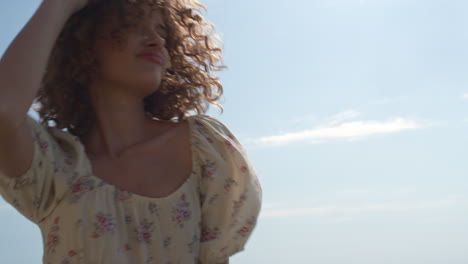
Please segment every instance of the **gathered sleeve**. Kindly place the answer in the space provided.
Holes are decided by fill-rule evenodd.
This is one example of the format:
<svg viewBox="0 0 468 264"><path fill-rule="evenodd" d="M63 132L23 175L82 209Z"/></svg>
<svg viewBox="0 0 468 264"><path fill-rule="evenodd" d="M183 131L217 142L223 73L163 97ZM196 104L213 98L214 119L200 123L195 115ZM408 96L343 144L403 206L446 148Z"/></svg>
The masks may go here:
<svg viewBox="0 0 468 264"><path fill-rule="evenodd" d="M0 195L24 216L35 223L39 223L52 212L67 190L67 182L73 174L74 169L73 160L76 156L75 147L77 143L77 139L68 133L55 128L46 127L27 115L26 121L31 131L34 149L32 162L26 172L21 175L12 178L5 175L0 170Z"/></svg>
<svg viewBox="0 0 468 264"><path fill-rule="evenodd" d="M199 133L199 146L202 150L201 157L200 196L202 216L201 225L200 264L213 264L222 263L234 254L243 250L256 225L258 216L261 208L262 192L256 173L245 149L239 141L221 121L206 115L202 115L197 118L195 124Z"/></svg>

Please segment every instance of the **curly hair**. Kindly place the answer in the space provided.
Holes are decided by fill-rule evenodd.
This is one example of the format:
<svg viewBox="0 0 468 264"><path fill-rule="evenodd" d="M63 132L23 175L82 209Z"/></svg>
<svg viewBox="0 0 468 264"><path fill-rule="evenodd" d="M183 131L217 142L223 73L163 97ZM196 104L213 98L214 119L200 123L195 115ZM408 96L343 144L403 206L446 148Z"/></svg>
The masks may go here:
<svg viewBox="0 0 468 264"><path fill-rule="evenodd" d="M172 65L165 73L158 89L143 99L142 106L145 112L154 118L167 121L175 118L179 121L183 120L189 115L189 111L196 110L197 114L205 114L211 102L223 111L223 106L216 102L223 95L223 87L218 77L214 76L212 72L227 68L222 64L221 47L222 41L214 31L214 25L202 16L201 9L206 11L206 7L195 0L91 0L87 6L74 14L67 21L58 37L50 55L47 67L35 100L41 105L39 109L35 109L39 114L45 126L50 121L54 122L56 128L64 129L83 140L87 137L96 120L94 109L91 103L89 87L98 69L98 63L93 49L96 39L98 26L107 19L117 16L119 24L111 29L110 35L115 43L122 45L126 33L135 29L136 22L143 13L142 4L149 4L154 8L162 10L168 32L166 43Z"/></svg>

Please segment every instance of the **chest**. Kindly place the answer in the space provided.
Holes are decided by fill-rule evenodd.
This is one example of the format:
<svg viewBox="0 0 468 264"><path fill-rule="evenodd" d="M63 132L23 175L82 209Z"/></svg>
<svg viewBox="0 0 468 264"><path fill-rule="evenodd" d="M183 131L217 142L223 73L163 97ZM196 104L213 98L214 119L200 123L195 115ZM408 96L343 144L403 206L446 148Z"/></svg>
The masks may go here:
<svg viewBox="0 0 468 264"><path fill-rule="evenodd" d="M188 138L175 138L162 144L154 144L155 148L145 148L145 151L137 152L128 158L116 161L92 160L93 171L95 175L110 184L139 195L158 198L165 197L176 191L187 179L192 174L192 156L190 142Z"/></svg>

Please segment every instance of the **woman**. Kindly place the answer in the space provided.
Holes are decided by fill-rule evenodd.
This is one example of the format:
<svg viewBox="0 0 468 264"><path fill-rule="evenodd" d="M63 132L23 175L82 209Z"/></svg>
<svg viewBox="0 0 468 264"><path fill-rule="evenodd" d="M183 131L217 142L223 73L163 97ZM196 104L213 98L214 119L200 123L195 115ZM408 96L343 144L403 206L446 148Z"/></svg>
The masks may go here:
<svg viewBox="0 0 468 264"><path fill-rule="evenodd" d="M228 263L230 256L243 249L256 224L261 204L261 187L243 146L222 122L206 115L205 102L215 104L222 94L222 86L212 72L220 69L221 51L209 24L200 14L201 4L194 0L98 0L94 1L72 0L44 0L34 15L11 44L0 61L0 194L21 213L40 227L44 242L43 263ZM33 98L40 103L39 113L43 120L41 124L26 115ZM188 115L191 110L196 110L197 115ZM48 126L51 120L56 126Z"/></svg>

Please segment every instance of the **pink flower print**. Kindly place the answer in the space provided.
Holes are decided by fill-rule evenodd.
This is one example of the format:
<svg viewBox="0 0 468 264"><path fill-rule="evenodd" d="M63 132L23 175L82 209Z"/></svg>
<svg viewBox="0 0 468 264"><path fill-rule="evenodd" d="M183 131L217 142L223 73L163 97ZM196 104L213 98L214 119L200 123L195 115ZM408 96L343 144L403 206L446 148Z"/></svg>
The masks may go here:
<svg viewBox="0 0 468 264"><path fill-rule="evenodd" d="M113 218L110 214L105 215L102 213L97 213L96 218L97 222L95 222L95 230L91 235L92 238L98 238L104 234L113 232L115 229L116 225Z"/></svg>
<svg viewBox="0 0 468 264"><path fill-rule="evenodd" d="M146 241L144 242L150 243L151 241L151 233L142 231L143 232L139 232L139 238L138 236L139 241Z"/></svg>
<svg viewBox="0 0 468 264"><path fill-rule="evenodd" d="M15 183L14 188L16 190L20 190L25 187L28 186L32 185L36 183L36 181L29 178L18 178Z"/></svg>
<svg viewBox="0 0 468 264"><path fill-rule="evenodd" d="M126 253L132 249L128 243L125 244L121 246L122 247L117 248L117 255L122 256L128 254Z"/></svg>
<svg viewBox="0 0 468 264"><path fill-rule="evenodd" d="M119 255L121 256L127 254L125 253L131 250L131 246L127 243L125 243L125 244L117 249L118 256Z"/></svg>
<svg viewBox="0 0 468 264"><path fill-rule="evenodd" d="M238 230L237 233L243 237L245 237L249 235L249 234L252 230L257 220L258 219L254 216L247 220L247 223Z"/></svg>
<svg viewBox="0 0 468 264"><path fill-rule="evenodd" d="M190 204L186 201L186 197L185 194L182 194L179 201L178 200L177 205L172 211L173 217L172 215L172 220L178 224L181 229L184 225L184 222L188 221L191 217L191 212L189 208Z"/></svg>
<svg viewBox="0 0 468 264"><path fill-rule="evenodd" d="M71 259L75 261L79 261L81 263L83 260L83 248L78 248L80 249L70 249L68 252L68 257L70 257L65 259L64 258L63 263L71 263L70 260Z"/></svg>
<svg viewBox="0 0 468 264"><path fill-rule="evenodd" d="M240 234L243 236L244 236L248 233L250 232L251 228L250 226L244 226L237 232Z"/></svg>
<svg viewBox="0 0 468 264"><path fill-rule="evenodd" d="M236 147L233 145L231 141L227 140L223 141L225 142L225 144L227 147L231 152L235 152L236 151Z"/></svg>
<svg viewBox="0 0 468 264"><path fill-rule="evenodd" d="M127 251L131 250L131 247L127 242L124 246L124 250Z"/></svg>
<svg viewBox="0 0 468 264"><path fill-rule="evenodd" d="M150 222L146 219L144 219L143 222L140 223L135 230L135 231L137 234L137 239L139 242L143 242L147 244L150 244L152 240L153 224L153 222Z"/></svg>
<svg viewBox="0 0 468 264"><path fill-rule="evenodd" d="M64 164L70 166L68 165L72 165L73 161L73 155L70 155L72 154L66 152L61 149L60 150L60 156L61 154L64 158L63 159Z"/></svg>
<svg viewBox="0 0 468 264"><path fill-rule="evenodd" d="M202 178L212 178L216 171L215 163L211 161L207 160L206 161L201 167L202 172Z"/></svg>
<svg viewBox="0 0 468 264"><path fill-rule="evenodd" d="M221 253L222 253L229 247L226 246L222 248L218 251ZM237 247L237 249L238 249L238 248ZM237 250L236 249L236 251L237 251Z"/></svg>
<svg viewBox="0 0 468 264"><path fill-rule="evenodd" d="M129 199L131 197L131 193L127 191L121 190L117 188L116 189L114 195L115 200L118 201L123 201Z"/></svg>
<svg viewBox="0 0 468 264"><path fill-rule="evenodd" d="M262 187L259 180L257 176L256 175L254 180L257 187L262 191Z"/></svg>
<svg viewBox="0 0 468 264"><path fill-rule="evenodd" d="M248 169L246 166L242 166L241 168L241 172L244 173L245 173L249 170Z"/></svg>
<svg viewBox="0 0 468 264"><path fill-rule="evenodd" d="M52 226L51 227L47 236L47 242L46 247L48 252L55 252L55 248L60 242L60 237L58 233L59 229L60 231L59 223L60 217L56 217Z"/></svg>
<svg viewBox="0 0 468 264"><path fill-rule="evenodd" d="M35 138L39 146L43 153L45 153L49 146L47 141L43 140L42 141L41 134L39 133L35 133Z"/></svg>
<svg viewBox="0 0 468 264"><path fill-rule="evenodd" d="M237 182L231 177L230 177L226 179L225 182L224 188L227 192L232 186L233 185L237 185Z"/></svg>
<svg viewBox="0 0 468 264"><path fill-rule="evenodd" d="M42 201L42 197L38 196L35 195L33 198L32 203L33 207L37 209L41 208L40 207L41 201Z"/></svg>
<svg viewBox="0 0 468 264"><path fill-rule="evenodd" d="M79 201L81 197L82 197L89 191L93 189L94 180L87 176L84 176L79 178L73 183L72 183L70 200L73 204Z"/></svg>
<svg viewBox="0 0 468 264"><path fill-rule="evenodd" d="M60 240L60 238L58 234L54 233L49 233L48 235L48 239L47 246L49 247L53 247L57 246Z"/></svg>
<svg viewBox="0 0 468 264"><path fill-rule="evenodd" d="M217 239L220 233L218 228L217 227L211 228L205 225L203 225L201 233L201 242L205 242L210 241L214 239Z"/></svg>
<svg viewBox="0 0 468 264"><path fill-rule="evenodd" d="M236 219L238 212L239 214L240 209L244 204L247 198L246 193L242 194L238 201L233 201L234 205L232 214L231 218L234 219Z"/></svg>

